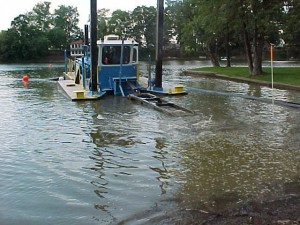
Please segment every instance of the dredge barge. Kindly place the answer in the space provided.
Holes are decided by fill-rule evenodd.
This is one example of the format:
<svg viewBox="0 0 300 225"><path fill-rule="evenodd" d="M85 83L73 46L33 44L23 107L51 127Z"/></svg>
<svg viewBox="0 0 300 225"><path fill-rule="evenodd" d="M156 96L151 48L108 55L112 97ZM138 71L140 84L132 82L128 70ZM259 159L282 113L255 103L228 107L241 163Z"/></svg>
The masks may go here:
<svg viewBox="0 0 300 225"><path fill-rule="evenodd" d="M89 39L88 25L85 26L84 39L84 44L71 49L69 59L65 50L65 69L64 76L58 79L58 83L67 95L72 101L85 100L97 100L108 94L112 94L116 96L127 96L129 99L137 101L143 105L147 105L171 115L176 115L180 112L186 113L191 111L164 100L155 95L170 95L187 94L182 85L177 85L173 87L167 87L162 85L162 76L161 72L162 62L162 45L158 43L159 48L156 49L157 57L156 72L160 70L160 76L156 75L154 79L151 78L151 71L149 70L148 80L140 79L139 66L139 58L138 43L132 39L123 39L116 35L106 35L103 40L97 40L97 0L91 0L91 13L90 36L90 44ZM161 0L158 9L158 15L163 15L163 5ZM162 32L158 32L157 40L162 40ZM141 93L151 94L151 97L145 97ZM161 27L158 23L158 31L162 31ZM172 113L172 109L177 113Z"/></svg>

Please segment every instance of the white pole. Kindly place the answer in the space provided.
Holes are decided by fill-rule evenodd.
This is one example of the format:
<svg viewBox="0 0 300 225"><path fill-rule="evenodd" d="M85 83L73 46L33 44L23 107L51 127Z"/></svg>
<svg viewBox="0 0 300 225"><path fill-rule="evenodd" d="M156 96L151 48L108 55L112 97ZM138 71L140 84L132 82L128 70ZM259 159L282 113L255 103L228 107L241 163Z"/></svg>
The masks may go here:
<svg viewBox="0 0 300 225"><path fill-rule="evenodd" d="M272 93L272 106L274 107L274 95L273 91L274 87L274 76L273 61L274 57L273 52L274 46L271 42L270 47L270 52L271 68L271 77ZM273 115L274 113L274 109L273 110Z"/></svg>
<svg viewBox="0 0 300 225"><path fill-rule="evenodd" d="M271 65L271 73L272 87L272 92L273 90L274 84L273 86L274 81L274 77L273 64L273 49L274 47L273 46L275 45L271 44L270 47L270 51Z"/></svg>

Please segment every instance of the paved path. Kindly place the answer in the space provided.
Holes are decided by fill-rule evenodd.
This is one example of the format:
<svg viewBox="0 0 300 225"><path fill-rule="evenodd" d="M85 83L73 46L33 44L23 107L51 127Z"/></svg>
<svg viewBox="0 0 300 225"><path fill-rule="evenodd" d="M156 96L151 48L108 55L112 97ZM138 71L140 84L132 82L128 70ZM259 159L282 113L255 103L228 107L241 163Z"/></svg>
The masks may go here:
<svg viewBox="0 0 300 225"><path fill-rule="evenodd" d="M186 75L195 75L202 76L219 79L229 80L237 82L247 83L251 83L260 85L265 86L272 87L272 83L270 82L256 80L248 78L234 77L230 77L225 75L213 73L212 72L196 71L191 70L187 70L182 72ZM293 85L280 83L274 82L273 85L273 87L278 89L295 90L300 91L300 86Z"/></svg>

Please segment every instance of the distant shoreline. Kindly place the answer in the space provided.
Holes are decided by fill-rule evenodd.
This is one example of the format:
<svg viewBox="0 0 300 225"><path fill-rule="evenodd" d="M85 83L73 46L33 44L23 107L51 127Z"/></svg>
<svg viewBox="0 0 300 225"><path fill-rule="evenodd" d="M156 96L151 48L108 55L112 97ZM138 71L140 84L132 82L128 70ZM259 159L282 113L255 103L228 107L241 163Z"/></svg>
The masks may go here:
<svg viewBox="0 0 300 225"><path fill-rule="evenodd" d="M21 63L64 63L64 52L62 51L52 51L54 52L50 52L50 54L46 56L41 57L37 59L24 60L6 61L0 61L0 64L4 64Z"/></svg>

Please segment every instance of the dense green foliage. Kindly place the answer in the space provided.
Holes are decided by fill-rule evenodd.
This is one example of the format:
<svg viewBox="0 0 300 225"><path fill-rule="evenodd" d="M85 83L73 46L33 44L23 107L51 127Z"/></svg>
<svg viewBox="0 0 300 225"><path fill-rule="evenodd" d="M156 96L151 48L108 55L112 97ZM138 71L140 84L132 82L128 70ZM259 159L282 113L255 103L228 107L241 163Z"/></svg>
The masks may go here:
<svg viewBox="0 0 300 225"><path fill-rule="evenodd" d="M291 1L287 1L287 5L285 9L286 11L283 16L282 31L283 29L282 37L285 42L285 47L287 51L287 57L291 57L298 58L300 57L300 41L299 43L300 37L300 1L294 0L289 0Z"/></svg>
<svg viewBox="0 0 300 225"><path fill-rule="evenodd" d="M283 40L289 45L297 48L297 38L300 34L299 29L299 1L291 0L275 0L271 1L261 0L241 0L237 1L227 0L216 0L212 1L202 0L183 0L178 8L181 19L178 28L178 38L183 47L188 50L196 53L202 51L210 58L214 66L219 66L219 52L226 52L226 56L228 61L228 66L230 66L230 50L243 46L248 65L249 75L259 75L263 73L262 66L263 52L269 49L271 43L278 47Z"/></svg>
<svg viewBox="0 0 300 225"><path fill-rule="evenodd" d="M263 74L262 61L270 47L270 42L280 49L287 58L299 57L300 19L300 2L295 0L275 0L271 1L261 0L241 0L237 1L227 0L165 0L164 36L165 52L171 49L175 50L177 55L191 57L207 56L215 66L219 66L219 59L223 57L227 58L227 66L230 66L231 56L244 55L248 63L248 74L253 75ZM0 33L0 61L29 60L38 58L48 54L49 50L54 49L58 50L66 48L71 41L84 38L82 32L78 25L79 14L76 7L61 5L50 14L50 2L40 2L29 12L20 15L13 20L9 29ZM156 7L137 6L132 12L118 10L111 12L107 9L98 9L98 39L102 38L108 34L116 34L125 38L130 37L138 41L142 47L141 52L147 55L154 52L156 27Z"/></svg>
<svg viewBox="0 0 300 225"><path fill-rule="evenodd" d="M66 47L69 42L77 38L81 35L78 25L78 19L79 15L77 9L71 6L67 6L61 5L52 15L50 12L50 2L42 2L35 5L32 11L17 16L11 23L11 27L6 31L2 31L0 34L0 61L7 61L30 60L39 58L48 55L51 49L61 49Z"/></svg>

